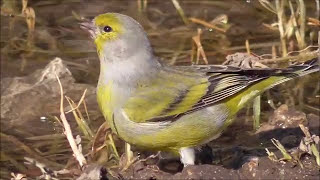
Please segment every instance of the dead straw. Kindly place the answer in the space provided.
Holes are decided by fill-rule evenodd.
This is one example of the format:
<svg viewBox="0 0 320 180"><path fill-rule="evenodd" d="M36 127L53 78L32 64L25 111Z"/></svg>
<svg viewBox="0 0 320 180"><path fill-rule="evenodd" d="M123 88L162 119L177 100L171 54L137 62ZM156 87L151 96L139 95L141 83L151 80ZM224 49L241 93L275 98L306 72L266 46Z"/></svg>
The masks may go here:
<svg viewBox="0 0 320 180"><path fill-rule="evenodd" d="M64 111L64 104L63 89L62 85L58 76L56 75L57 80L59 84L61 96L60 103L60 119L62 122L63 126L65 130L64 133L66 136L71 148L73 152L75 157L79 163L79 164L81 168L85 165L87 164L87 162L85 158L77 144L75 139L73 137L72 133L71 128L66 118Z"/></svg>

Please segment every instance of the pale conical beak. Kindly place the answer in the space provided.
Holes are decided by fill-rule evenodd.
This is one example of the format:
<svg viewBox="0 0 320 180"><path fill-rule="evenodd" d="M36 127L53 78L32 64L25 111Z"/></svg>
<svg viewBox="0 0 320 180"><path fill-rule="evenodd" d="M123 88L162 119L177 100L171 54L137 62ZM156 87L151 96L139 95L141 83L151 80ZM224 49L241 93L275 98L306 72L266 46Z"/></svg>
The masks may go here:
<svg viewBox="0 0 320 180"><path fill-rule="evenodd" d="M80 24L80 28L85 30L89 32L92 38L95 39L96 35L96 29L93 23L89 21L84 22L78 23Z"/></svg>

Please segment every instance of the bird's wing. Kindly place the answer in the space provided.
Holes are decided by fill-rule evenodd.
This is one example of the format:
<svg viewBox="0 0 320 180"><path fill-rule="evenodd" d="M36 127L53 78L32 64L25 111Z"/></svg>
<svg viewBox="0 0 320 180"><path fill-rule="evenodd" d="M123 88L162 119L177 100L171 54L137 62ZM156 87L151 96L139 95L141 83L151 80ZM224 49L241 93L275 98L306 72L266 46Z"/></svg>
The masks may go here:
<svg viewBox="0 0 320 180"><path fill-rule="evenodd" d="M148 83L140 84L124 106L124 110L129 118L131 120L135 122L145 122L160 121L173 120L180 115L204 108L233 95L253 83L263 79L268 76L248 75L239 69L225 66L195 67L187 67L171 68L167 67L159 73Z"/></svg>
<svg viewBox="0 0 320 180"><path fill-rule="evenodd" d="M286 77L297 76L304 71L310 71L310 67L320 67L313 64L303 64L290 67L286 69L273 69L269 68L263 69L259 68L243 69L230 66L217 65L207 66L170 67L166 67L155 77L148 83L140 85L126 103L124 109L130 120L137 122L173 121L182 115L199 110L212 105L234 95L248 87L272 76ZM298 75L294 73L299 72ZM271 84L265 86L271 86Z"/></svg>

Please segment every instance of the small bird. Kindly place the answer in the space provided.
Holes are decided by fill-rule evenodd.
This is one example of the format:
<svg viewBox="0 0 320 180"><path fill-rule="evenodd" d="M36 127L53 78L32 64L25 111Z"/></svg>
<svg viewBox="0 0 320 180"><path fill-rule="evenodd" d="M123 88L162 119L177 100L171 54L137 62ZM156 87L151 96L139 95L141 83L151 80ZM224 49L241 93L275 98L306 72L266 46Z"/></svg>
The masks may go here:
<svg viewBox="0 0 320 180"><path fill-rule="evenodd" d="M141 25L131 17L116 13L107 13L96 16L92 21L80 23L81 28L86 29L94 41L100 61L100 74L97 89L97 98L99 106L106 120L116 134L129 144L149 150L171 152L180 156L180 160L185 166L195 164L195 158L194 147L207 143L216 138L232 123L237 112L251 100L265 91L279 84L294 78L319 71L318 59L314 59L304 64L294 65L284 69L259 68L255 69L246 69L220 65L196 66L169 66L161 64L154 54L146 33Z"/></svg>

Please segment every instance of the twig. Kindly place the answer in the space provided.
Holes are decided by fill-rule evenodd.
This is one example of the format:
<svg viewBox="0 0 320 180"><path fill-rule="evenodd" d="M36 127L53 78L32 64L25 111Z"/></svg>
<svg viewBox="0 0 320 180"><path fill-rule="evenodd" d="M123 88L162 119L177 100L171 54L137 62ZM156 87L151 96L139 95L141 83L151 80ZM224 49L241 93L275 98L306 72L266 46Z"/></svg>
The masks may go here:
<svg viewBox="0 0 320 180"><path fill-rule="evenodd" d="M277 58L271 59L265 59L258 61L261 63L265 63L267 64L272 63L276 63L292 61L297 61L301 62L315 58L319 56L319 50L316 51L308 52L301 54L300 54L296 56L289 56Z"/></svg>
<svg viewBox="0 0 320 180"><path fill-rule="evenodd" d="M320 1L319 0L315 0L316 6L316 19L320 19Z"/></svg>
<svg viewBox="0 0 320 180"><path fill-rule="evenodd" d="M64 106L63 103L64 96L62 95L64 94L63 91L62 85L58 76L56 75L57 80L59 84L60 88L61 97L60 102L60 118L63 124L65 130L64 133L65 134L67 138L71 148L73 152L75 157L79 163L81 167L81 168L85 165L87 164L86 160L84 156L81 151L80 151L74 138L73 137L72 133L71 128L67 120L66 119L63 107Z"/></svg>
<svg viewBox="0 0 320 180"><path fill-rule="evenodd" d="M25 163L30 164L31 164L39 168L42 173L42 177L44 177L46 179L51 179L56 180L58 179L51 176L53 176L57 177L55 176L57 175L52 173L54 172L47 168L46 167L44 164L37 161L31 158L27 157L23 158L28 162Z"/></svg>
<svg viewBox="0 0 320 180"><path fill-rule="evenodd" d="M318 54L318 60L320 60L320 31L318 31L318 49L317 52L318 50L317 56Z"/></svg>
<svg viewBox="0 0 320 180"><path fill-rule="evenodd" d="M315 156L317 165L320 166L320 154L316 146L316 144L319 144L319 136L311 135L308 128L303 125L304 124L299 124L300 129L302 130L305 135L305 139L304 137L302 141L303 143L301 144L300 142L300 147L306 146L305 150L304 148L302 148L310 154L313 154Z"/></svg>
<svg viewBox="0 0 320 180"><path fill-rule="evenodd" d="M308 23L307 24L311 26L320 26L320 21L317 19L310 17L308 17Z"/></svg>
<svg viewBox="0 0 320 180"><path fill-rule="evenodd" d="M273 153L275 152L270 152L268 148L265 148L266 154L267 152L268 158L272 161L278 161L279 160L278 157Z"/></svg>
<svg viewBox="0 0 320 180"><path fill-rule="evenodd" d="M300 129L301 129L307 138L311 138L311 135L309 131L303 124L299 124Z"/></svg>
<svg viewBox="0 0 320 180"><path fill-rule="evenodd" d="M271 12L275 13L276 15L277 11L276 13L276 8L267 0L258 0L261 5L265 8Z"/></svg>
<svg viewBox="0 0 320 180"><path fill-rule="evenodd" d="M147 6L147 0L137 0L138 10L139 14L140 13L146 10Z"/></svg>
<svg viewBox="0 0 320 180"><path fill-rule="evenodd" d="M247 38L245 42L246 49L248 54L251 54L250 46L249 41Z"/></svg>
<svg viewBox="0 0 320 180"><path fill-rule="evenodd" d="M66 114L70 113L70 112L75 110L78 109L84 99L85 95L86 95L87 89L84 90L86 91L84 91L82 96L77 105L77 106L66 112Z"/></svg>
<svg viewBox="0 0 320 180"><path fill-rule="evenodd" d="M306 52L304 51L309 52L309 49L314 48L316 48L320 46L315 46L309 45L311 46L308 46L303 49L295 51L292 51L288 52L287 56L291 55L289 54L298 53L304 53Z"/></svg>
<svg viewBox="0 0 320 180"><path fill-rule="evenodd" d="M198 64L200 59L200 55L201 55L203 60L205 63L206 64L208 64L208 61L202 45L201 43L201 39L200 37L202 33L202 30L199 28L198 27L197 35L193 36L192 39L196 45L197 47L197 57L196 64ZM191 60L193 60L192 58Z"/></svg>
<svg viewBox="0 0 320 180"><path fill-rule="evenodd" d="M94 155L97 151L98 138L101 136L103 135L101 134L105 134L108 129L110 129L110 127L109 127L107 122L104 122L98 129L93 140L92 147L91 156L94 157Z"/></svg>
<svg viewBox="0 0 320 180"><path fill-rule="evenodd" d="M117 150L117 149L114 142L113 137L111 133L110 134L109 132L108 137L110 141L110 144L112 148L114 153L115 153L115 156L118 160L120 157ZM125 143L126 145L129 143Z"/></svg>
<svg viewBox="0 0 320 180"><path fill-rule="evenodd" d="M225 34L226 30L218 27L212 24L197 18L189 18L190 21L194 23L200 24L208 28L214 29L220 31L220 32L224 32Z"/></svg>
<svg viewBox="0 0 320 180"><path fill-rule="evenodd" d="M91 138L92 140L93 134L90 128L82 115L82 114L79 109L75 108L76 105L75 105L74 101L70 98L66 96L66 98L70 106L74 109L76 110L74 111L72 111L76 121L81 130L84 134L86 138L90 140Z"/></svg>
<svg viewBox="0 0 320 180"><path fill-rule="evenodd" d="M184 12L179 3L178 0L172 0L172 2L179 14L185 24L188 25L189 24L188 20L185 15Z"/></svg>
<svg viewBox="0 0 320 180"><path fill-rule="evenodd" d="M295 12L293 8L292 2L290 1L288 1L290 10L291 12L292 23L296 38L298 43L299 49L303 49L305 47L300 46L302 45L302 38L299 30L298 29L298 23L296 17Z"/></svg>
<svg viewBox="0 0 320 180"><path fill-rule="evenodd" d="M300 43L302 44L299 44L301 50L302 49L305 47L305 35L306 27L305 29L306 23L306 8L304 2L304 0L299 0L300 12L300 36L301 38Z"/></svg>
<svg viewBox="0 0 320 180"><path fill-rule="evenodd" d="M261 108L261 97L260 95L256 97L253 102L253 127L256 131L260 126L260 122Z"/></svg>
<svg viewBox="0 0 320 180"><path fill-rule="evenodd" d="M275 0L276 8L278 19L278 26L280 34L281 45L282 49L282 56L285 57L287 53L286 39L285 34L284 23L285 21L284 6L285 1L283 0Z"/></svg>
<svg viewBox="0 0 320 180"><path fill-rule="evenodd" d="M28 162L26 163L32 164L40 169L43 174L42 177L45 179L59 180L57 178L53 178L56 177L60 174L70 174L70 171L66 169L58 170L60 171L54 171L48 168L45 164L41 163L34 159L27 157L23 158ZM53 176L55 177L52 177Z"/></svg>
<svg viewBox="0 0 320 180"><path fill-rule="evenodd" d="M90 123L90 118L87 107L86 102L84 99L83 104L86 114L88 120Z"/></svg>
<svg viewBox="0 0 320 180"><path fill-rule="evenodd" d="M288 153L284 147L280 142L280 141L274 138L271 139L271 140L274 145L275 146L279 149L283 156L284 157L279 160L292 160L292 156Z"/></svg>

